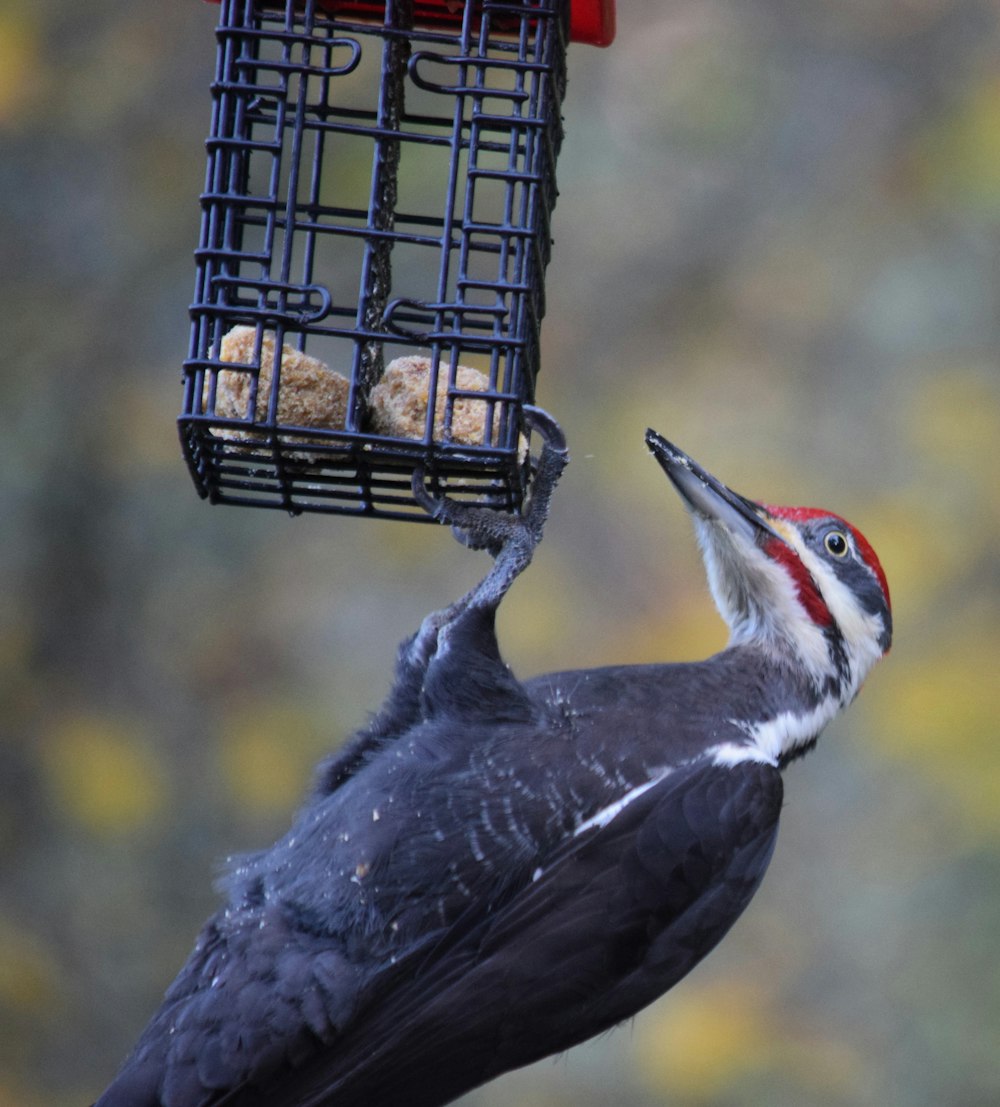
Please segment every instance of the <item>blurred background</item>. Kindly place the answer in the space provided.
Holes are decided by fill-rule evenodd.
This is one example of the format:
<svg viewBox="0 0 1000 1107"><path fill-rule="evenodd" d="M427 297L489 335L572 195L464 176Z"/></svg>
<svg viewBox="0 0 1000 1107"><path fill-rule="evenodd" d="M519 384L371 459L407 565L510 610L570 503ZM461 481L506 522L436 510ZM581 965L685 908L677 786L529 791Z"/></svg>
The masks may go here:
<svg viewBox="0 0 1000 1107"><path fill-rule="evenodd" d="M783 832L764 887L724 945L684 983L624 1029L467 1096L465 1107L875 1105L974 1107L1000 1101L1000 596L997 553L1000 540L1000 10L989 0L621 0L618 39L609 51L573 46L538 401L562 420L574 452L539 557L504 605L500 636L515 671L705 656L725 644L683 508L641 442L652 424L743 493L775 502L821 504L862 527L882 557L894 593L897 642L853 709L788 775ZM487 563L436 528L207 506L195 496L175 439L214 56L215 8L195 0L0 3L0 434L0 1107L86 1105L124 1057L217 901L212 882L226 855L266 845L284 830L319 758L363 722L387 689L396 642L485 571Z"/></svg>

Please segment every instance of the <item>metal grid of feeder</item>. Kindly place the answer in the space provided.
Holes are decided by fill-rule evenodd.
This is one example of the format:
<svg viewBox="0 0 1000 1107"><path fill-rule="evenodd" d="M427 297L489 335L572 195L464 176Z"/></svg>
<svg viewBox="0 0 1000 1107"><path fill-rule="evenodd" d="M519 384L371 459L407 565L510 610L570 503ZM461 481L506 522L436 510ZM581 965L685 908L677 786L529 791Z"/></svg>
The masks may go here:
<svg viewBox="0 0 1000 1107"><path fill-rule="evenodd" d="M561 125L568 9L564 0L387 1L383 4L224 0L218 31L218 58L189 353L180 428L183 449L199 492L213 501L309 511L424 519L410 492L412 472L421 466L436 490L516 511L530 478L521 410L533 400Z"/></svg>

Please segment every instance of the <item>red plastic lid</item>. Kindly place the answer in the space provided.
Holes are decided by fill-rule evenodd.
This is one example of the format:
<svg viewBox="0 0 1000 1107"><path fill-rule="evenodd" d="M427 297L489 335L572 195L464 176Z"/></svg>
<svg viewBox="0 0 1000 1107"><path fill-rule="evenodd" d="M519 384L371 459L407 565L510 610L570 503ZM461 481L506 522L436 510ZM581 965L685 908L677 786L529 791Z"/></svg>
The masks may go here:
<svg viewBox="0 0 1000 1107"><path fill-rule="evenodd" d="M616 26L615 0L570 0L570 40L604 47L614 40ZM414 18L425 26L452 27L460 25L461 0L414 0ZM361 18L383 19L384 4L375 0L320 0L320 7Z"/></svg>
<svg viewBox="0 0 1000 1107"><path fill-rule="evenodd" d="M616 29L616 19L615 0L570 0L570 40L603 47L610 45L614 38Z"/></svg>

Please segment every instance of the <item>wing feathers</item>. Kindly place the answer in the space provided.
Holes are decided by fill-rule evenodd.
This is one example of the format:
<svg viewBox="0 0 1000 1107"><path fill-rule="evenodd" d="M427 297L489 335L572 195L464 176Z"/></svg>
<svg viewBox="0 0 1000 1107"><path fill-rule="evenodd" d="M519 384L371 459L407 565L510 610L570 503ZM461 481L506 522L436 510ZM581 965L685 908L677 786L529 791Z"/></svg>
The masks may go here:
<svg viewBox="0 0 1000 1107"><path fill-rule="evenodd" d="M681 978L727 931L749 901L770 859L781 805L781 777L772 767L748 762L734 767L695 766L675 772L608 823L567 843L533 882L527 883L488 916L467 916L462 934L449 933L432 954L424 953L412 975L404 972L383 992L377 987L349 1033L299 1072L297 1095L283 1104L398 1107L440 1104L502 1072L566 1048L633 1015ZM416 1090L424 1084L436 1090L434 1098L423 1099ZM268 1102L242 1097L238 1103Z"/></svg>

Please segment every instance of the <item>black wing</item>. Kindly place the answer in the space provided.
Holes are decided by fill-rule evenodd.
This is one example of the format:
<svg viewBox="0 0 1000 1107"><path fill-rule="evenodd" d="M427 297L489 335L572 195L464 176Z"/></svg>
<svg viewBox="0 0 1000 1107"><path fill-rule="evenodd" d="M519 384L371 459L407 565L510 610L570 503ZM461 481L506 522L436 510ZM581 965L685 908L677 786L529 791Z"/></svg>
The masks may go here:
<svg viewBox="0 0 1000 1107"><path fill-rule="evenodd" d="M472 909L453 926L427 937L420 947L361 989L354 1015L321 1044L333 1022L328 1008L316 1006L318 995L337 996L337 964L329 964L331 990L325 993L317 964L300 952L268 967L257 959L258 979L245 982L255 1000L246 1029L255 1057L267 1056L270 1070L218 1097L164 1099L165 1104L219 1103L232 1107L280 1103L285 1107L435 1107L504 1072L565 1049L632 1016L677 982L721 940L758 888L773 850L782 798L781 775L772 766L750 761L727 767L701 763L677 769L629 803L603 826L596 824L565 843L530 881L487 916ZM229 1065L225 1052L244 1048L240 1026L209 1030L208 1039L192 1044L189 1075L211 1080L211 1058ZM295 1056L304 1034L314 1046Z"/></svg>

